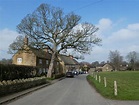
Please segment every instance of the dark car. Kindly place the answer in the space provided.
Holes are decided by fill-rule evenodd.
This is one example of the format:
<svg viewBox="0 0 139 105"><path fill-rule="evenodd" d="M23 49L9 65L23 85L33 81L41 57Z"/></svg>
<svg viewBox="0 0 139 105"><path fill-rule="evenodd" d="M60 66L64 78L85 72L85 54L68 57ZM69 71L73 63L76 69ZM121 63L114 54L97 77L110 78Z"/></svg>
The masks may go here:
<svg viewBox="0 0 139 105"><path fill-rule="evenodd" d="M69 71L66 73L66 77L74 77L74 76L73 72Z"/></svg>

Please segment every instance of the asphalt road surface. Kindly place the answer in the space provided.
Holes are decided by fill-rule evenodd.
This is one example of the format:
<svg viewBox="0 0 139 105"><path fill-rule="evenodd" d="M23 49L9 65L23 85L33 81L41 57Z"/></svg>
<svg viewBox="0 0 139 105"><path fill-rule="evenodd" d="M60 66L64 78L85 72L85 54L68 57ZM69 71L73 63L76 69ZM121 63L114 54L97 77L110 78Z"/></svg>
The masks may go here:
<svg viewBox="0 0 139 105"><path fill-rule="evenodd" d="M90 86L86 80L86 74L82 74L84 75L75 76L75 78L67 78L57 82L54 84L36 91L29 94L14 101L9 103L8 105L139 105L139 101L123 101L111 100L103 98L100 94L95 91L95 89Z"/></svg>

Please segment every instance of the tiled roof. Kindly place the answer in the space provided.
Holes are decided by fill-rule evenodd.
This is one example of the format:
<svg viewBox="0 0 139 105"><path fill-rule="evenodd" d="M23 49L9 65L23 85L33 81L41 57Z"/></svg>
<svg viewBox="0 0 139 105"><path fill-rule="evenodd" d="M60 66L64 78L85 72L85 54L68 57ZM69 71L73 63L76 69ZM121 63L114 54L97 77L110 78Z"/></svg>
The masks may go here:
<svg viewBox="0 0 139 105"><path fill-rule="evenodd" d="M68 56L64 55L59 55L59 56L61 59L65 64L66 65L78 65L77 61L74 59Z"/></svg>
<svg viewBox="0 0 139 105"><path fill-rule="evenodd" d="M38 57L47 59L51 59L51 54L48 52L43 51L40 49L31 49L32 52Z"/></svg>

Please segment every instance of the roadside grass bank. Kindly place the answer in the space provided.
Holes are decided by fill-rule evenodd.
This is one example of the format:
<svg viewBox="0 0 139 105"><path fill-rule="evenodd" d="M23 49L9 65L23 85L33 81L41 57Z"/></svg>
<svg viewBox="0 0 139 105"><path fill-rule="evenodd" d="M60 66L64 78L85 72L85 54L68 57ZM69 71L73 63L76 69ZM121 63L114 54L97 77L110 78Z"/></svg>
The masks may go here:
<svg viewBox="0 0 139 105"><path fill-rule="evenodd" d="M103 96L110 99L123 100L139 100L139 71L126 71L122 72L123 71L119 72L94 72L95 74L88 75L87 78L88 82L93 86L94 86L99 93ZM114 81L117 81L117 96L114 95ZM104 77L106 77L107 85L107 87L104 87ZM101 81L99 84L99 80L95 78L96 76L97 74L97 77L101 76Z"/></svg>

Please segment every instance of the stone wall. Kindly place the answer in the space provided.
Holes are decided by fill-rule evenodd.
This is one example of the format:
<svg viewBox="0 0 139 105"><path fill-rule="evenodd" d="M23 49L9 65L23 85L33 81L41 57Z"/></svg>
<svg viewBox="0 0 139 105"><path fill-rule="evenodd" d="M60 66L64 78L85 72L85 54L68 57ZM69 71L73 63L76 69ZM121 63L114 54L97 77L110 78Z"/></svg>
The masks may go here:
<svg viewBox="0 0 139 105"><path fill-rule="evenodd" d="M2 81L0 81L0 98L2 96L16 92L18 92L29 88L43 84L48 83L48 81L47 81L45 76L43 77L38 77L25 79L21 79L17 80L19 79L14 80Z"/></svg>

